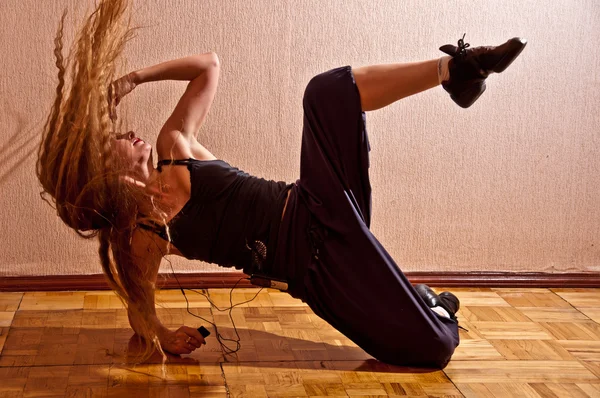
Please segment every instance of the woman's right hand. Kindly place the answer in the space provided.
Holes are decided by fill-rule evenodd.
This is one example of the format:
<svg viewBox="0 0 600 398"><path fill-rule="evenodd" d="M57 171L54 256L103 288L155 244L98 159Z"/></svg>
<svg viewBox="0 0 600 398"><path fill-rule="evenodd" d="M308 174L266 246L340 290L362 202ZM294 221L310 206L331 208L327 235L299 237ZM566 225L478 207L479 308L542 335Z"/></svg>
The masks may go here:
<svg viewBox="0 0 600 398"><path fill-rule="evenodd" d="M159 335L161 346L164 350L172 354L189 354L194 351L202 345L206 343L203 337L196 329L187 326L183 326L175 331L166 330Z"/></svg>

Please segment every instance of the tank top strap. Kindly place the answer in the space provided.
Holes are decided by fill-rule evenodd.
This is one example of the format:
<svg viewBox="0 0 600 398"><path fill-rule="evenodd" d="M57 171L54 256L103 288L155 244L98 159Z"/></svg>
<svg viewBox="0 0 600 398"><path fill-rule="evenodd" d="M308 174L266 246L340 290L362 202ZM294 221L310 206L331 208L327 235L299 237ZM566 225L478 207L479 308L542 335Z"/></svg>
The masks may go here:
<svg viewBox="0 0 600 398"><path fill-rule="evenodd" d="M149 220L145 222L147 223L138 223L138 226L143 229L152 232L156 234L161 238L166 241L169 241L166 231L165 227L156 223L156 222Z"/></svg>
<svg viewBox="0 0 600 398"><path fill-rule="evenodd" d="M183 165L187 166L192 163L195 160L190 158L188 159L165 159L159 160L157 166L157 170L162 173L162 167L166 165Z"/></svg>

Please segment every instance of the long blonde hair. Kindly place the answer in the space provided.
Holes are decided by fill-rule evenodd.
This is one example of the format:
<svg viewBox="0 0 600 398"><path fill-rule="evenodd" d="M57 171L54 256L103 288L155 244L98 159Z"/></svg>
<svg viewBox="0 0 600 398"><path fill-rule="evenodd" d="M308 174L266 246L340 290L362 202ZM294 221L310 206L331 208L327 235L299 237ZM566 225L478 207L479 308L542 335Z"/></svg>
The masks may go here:
<svg viewBox="0 0 600 398"><path fill-rule="evenodd" d="M42 141L39 148L36 171L44 192L50 195L60 218L81 236L88 239L97 237L99 241L99 252L102 268L110 285L131 312L138 313L140 322L137 332L148 343L143 357L147 358L153 349L160 347L144 304L150 302L153 287L146 277L145 270L137 265L131 251L131 238L141 216L139 204L149 196L143 190L125 182L120 177L124 167L111 150L111 142L115 137L116 124L109 116L114 103L109 94L109 87L116 75L116 63L123 52L126 42L132 38L134 29L131 25L131 6L128 0L102 0L81 26L67 58L63 57L63 35L66 12L62 16L55 39L54 53L58 70L58 82L54 101L44 127ZM143 216L161 220L160 214L147 214Z"/></svg>

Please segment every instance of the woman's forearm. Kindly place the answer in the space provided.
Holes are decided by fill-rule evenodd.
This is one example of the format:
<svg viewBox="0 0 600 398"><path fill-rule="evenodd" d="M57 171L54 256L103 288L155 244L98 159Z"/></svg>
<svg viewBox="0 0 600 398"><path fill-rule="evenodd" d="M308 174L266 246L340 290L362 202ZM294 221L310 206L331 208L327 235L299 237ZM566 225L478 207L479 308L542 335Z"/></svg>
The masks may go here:
<svg viewBox="0 0 600 398"><path fill-rule="evenodd" d="M196 55L165 62L139 70L130 73L131 78L136 85L154 81L169 80L178 80L189 81L193 80L209 69L219 66L219 60L217 55L212 52Z"/></svg>
<svg viewBox="0 0 600 398"><path fill-rule="evenodd" d="M169 331L160 321L156 315L157 314L149 314L148 317L147 322L149 322L148 326L155 332L160 339L164 333ZM137 314L132 311L128 311L128 316L130 325L136 334L141 335L143 334L141 324L144 322L139 318L141 314L137 313Z"/></svg>

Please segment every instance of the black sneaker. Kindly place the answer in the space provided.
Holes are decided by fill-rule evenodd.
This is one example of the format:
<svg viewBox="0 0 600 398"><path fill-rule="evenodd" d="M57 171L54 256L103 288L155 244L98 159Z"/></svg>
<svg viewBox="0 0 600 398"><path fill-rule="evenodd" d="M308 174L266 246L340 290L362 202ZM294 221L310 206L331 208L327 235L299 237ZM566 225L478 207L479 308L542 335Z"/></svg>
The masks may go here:
<svg viewBox="0 0 600 398"><path fill-rule="evenodd" d="M484 46L469 48L469 44L463 41L464 37L458 40L458 47L450 44L440 47L441 51L453 57L448 64L450 79L441 83L444 89L448 92L455 103L464 108L468 108L479 98L486 88L485 79L492 73L501 73L515 60L525 47L527 43L525 39L516 37L499 46Z"/></svg>
<svg viewBox="0 0 600 398"><path fill-rule="evenodd" d="M460 302L458 298L452 293L447 291L443 291L438 295L441 306L454 316L460 308Z"/></svg>
<svg viewBox="0 0 600 398"><path fill-rule="evenodd" d="M451 319L456 321L457 319L455 315L460 308L460 301L455 295L447 291L437 294L428 286L424 284L418 284L413 287L417 293L423 300L429 308L432 308L438 306L446 310L449 314Z"/></svg>

